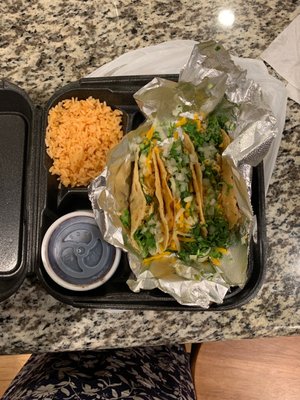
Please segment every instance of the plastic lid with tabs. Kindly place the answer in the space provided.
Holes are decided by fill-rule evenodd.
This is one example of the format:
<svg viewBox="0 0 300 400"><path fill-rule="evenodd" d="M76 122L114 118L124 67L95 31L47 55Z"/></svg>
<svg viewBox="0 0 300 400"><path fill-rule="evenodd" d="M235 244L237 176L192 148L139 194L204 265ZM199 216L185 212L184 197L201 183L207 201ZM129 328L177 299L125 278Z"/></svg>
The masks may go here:
<svg viewBox="0 0 300 400"><path fill-rule="evenodd" d="M86 211L77 211L65 215L54 222L47 231L42 242L42 260L46 271L51 278L59 285L67 289L79 291L84 291L93 289L102 285L113 275L119 264L121 251L108 243L103 239L92 212Z"/></svg>

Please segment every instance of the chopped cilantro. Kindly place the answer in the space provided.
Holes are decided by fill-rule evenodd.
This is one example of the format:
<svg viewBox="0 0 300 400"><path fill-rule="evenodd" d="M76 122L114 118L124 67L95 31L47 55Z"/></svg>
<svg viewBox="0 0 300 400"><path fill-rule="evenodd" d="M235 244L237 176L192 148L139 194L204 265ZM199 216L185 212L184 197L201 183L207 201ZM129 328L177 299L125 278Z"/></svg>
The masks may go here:
<svg viewBox="0 0 300 400"><path fill-rule="evenodd" d="M203 172L204 177L210 178L218 176L218 174L216 170L214 169L212 164L205 163L205 168Z"/></svg>
<svg viewBox="0 0 300 400"><path fill-rule="evenodd" d="M147 194L145 194L146 201L148 205L151 204L151 203L153 199L153 197Z"/></svg>
<svg viewBox="0 0 300 400"><path fill-rule="evenodd" d="M182 127L185 133L187 133L192 141L200 161L203 162L204 158L203 147L204 143L212 144L218 147L222 143L223 137L222 139L221 127L216 116L213 114L207 118L207 126L205 130L200 132L198 129L196 121L192 120L188 120Z"/></svg>
<svg viewBox="0 0 300 400"><path fill-rule="evenodd" d="M209 255L210 257L218 259L222 257L222 253L221 252L216 249L218 248L214 248L210 251Z"/></svg>
<svg viewBox="0 0 300 400"><path fill-rule="evenodd" d="M190 255L195 255L198 257L203 257L204 255L208 255L214 258L219 258L223 255L215 248L218 247L223 247L225 248L229 246L231 242L231 237L227 220L226 221L222 215L218 214L219 215L215 215L206 221L208 233L206 238L202 236L201 231L201 225L199 224L194 227L192 231L193 237L196 240L193 242L181 242L181 249L178 253L179 258L186 262L190 261Z"/></svg>
<svg viewBox="0 0 300 400"><path fill-rule="evenodd" d="M191 194L188 190L184 190L186 191L181 192L180 196L182 201L186 198L192 195Z"/></svg>
<svg viewBox="0 0 300 400"><path fill-rule="evenodd" d="M187 123L182 126L183 130L188 134L194 145L197 151L201 151L201 149L205 140L205 136L198 131L197 125L196 121L192 120L188 120Z"/></svg>
<svg viewBox="0 0 300 400"><path fill-rule="evenodd" d="M134 238L138 245L141 251L142 257L145 258L150 255L150 250L156 248L156 244L155 235L148 230L143 228L146 226L142 225L134 234Z"/></svg>
<svg viewBox="0 0 300 400"><path fill-rule="evenodd" d="M192 120L188 120L187 123L182 126L183 130L187 133L192 141L199 156L201 162L203 158L203 153L202 148L204 143L214 144L212 145L218 146L222 143L223 139L221 129L225 129L227 124L229 120L228 116L224 113L218 112L218 114L214 113L208 116L207 121L207 125L205 131L199 133L196 121Z"/></svg>
<svg viewBox="0 0 300 400"><path fill-rule="evenodd" d="M219 190L220 175L219 174L212 164L204 163L203 177L209 179L211 185L213 186L214 190Z"/></svg>
<svg viewBox="0 0 300 400"><path fill-rule="evenodd" d="M160 135L158 131L155 131L153 134L152 139L161 140L161 139Z"/></svg>
<svg viewBox="0 0 300 400"><path fill-rule="evenodd" d="M217 119L219 125L221 129L225 130L227 133L230 129L232 131L234 130L236 125L235 123L234 112L233 114L232 104L228 103L226 103L222 106L214 111L214 114Z"/></svg>
<svg viewBox="0 0 300 400"><path fill-rule="evenodd" d="M227 127L228 121L229 123L229 118L227 114L218 112L216 115L218 122L219 126L223 129L226 129Z"/></svg>
<svg viewBox="0 0 300 400"><path fill-rule="evenodd" d="M122 223L125 228L130 229L131 221L130 213L128 209L125 209L120 217L120 219Z"/></svg>
<svg viewBox="0 0 300 400"><path fill-rule="evenodd" d="M228 222L221 214L216 214L213 216L209 219L208 218L206 222L208 233L207 238L209 241L211 245L211 247L227 247L230 243L230 234Z"/></svg>
<svg viewBox="0 0 300 400"><path fill-rule="evenodd" d="M207 126L205 134L205 141L208 143L212 143L218 146L222 143L223 139L221 131L221 127L219 123L219 121L216 115L213 114L208 117L207 122Z"/></svg>
<svg viewBox="0 0 300 400"><path fill-rule="evenodd" d="M175 160L177 164L181 162L182 154L182 146L181 141L178 140L173 142L170 150L169 157L174 159Z"/></svg>
<svg viewBox="0 0 300 400"><path fill-rule="evenodd" d="M199 150L198 151L198 158L201 163L203 163L205 159L205 156L203 151Z"/></svg>
<svg viewBox="0 0 300 400"><path fill-rule="evenodd" d="M143 141L140 146L141 153L146 155L147 156L148 156L151 146L151 141L147 139Z"/></svg>
<svg viewBox="0 0 300 400"><path fill-rule="evenodd" d="M179 258L186 262L190 262L190 255L196 255L200 257L205 255L208 251L209 250L209 246L207 242L201 237L199 237L197 241L193 242L181 242L181 249L178 253Z"/></svg>
<svg viewBox="0 0 300 400"><path fill-rule="evenodd" d="M176 126L175 124L170 124L168 128L167 135L168 138L172 137Z"/></svg>

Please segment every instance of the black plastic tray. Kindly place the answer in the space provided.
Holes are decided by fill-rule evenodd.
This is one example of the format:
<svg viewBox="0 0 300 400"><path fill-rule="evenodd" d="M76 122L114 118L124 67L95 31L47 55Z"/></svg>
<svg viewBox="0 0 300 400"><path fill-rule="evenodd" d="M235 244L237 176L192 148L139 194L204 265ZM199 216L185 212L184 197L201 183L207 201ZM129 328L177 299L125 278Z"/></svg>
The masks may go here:
<svg viewBox="0 0 300 400"><path fill-rule="evenodd" d="M33 138L34 108L28 96L16 86L0 79L0 261L0 301L14 293L21 284L28 270L27 266L32 264L30 248L32 243L28 236L33 224L32 216L33 194L31 183L35 181L36 171L32 164L31 149L38 150L32 142ZM32 199L28 198L28 194L32 194Z"/></svg>
<svg viewBox="0 0 300 400"><path fill-rule="evenodd" d="M0 300L6 298L18 288L26 274L36 274L48 292L61 301L79 307L88 307L130 309L193 310L203 310L199 307L189 307L178 304L176 300L158 290L136 292L131 292L126 283L130 271L126 254L122 254L120 265L113 277L101 287L88 292L75 292L62 288L52 281L45 271L41 261L40 248L43 237L48 227L59 217L72 211L90 209L90 204L86 188L69 189L64 187L59 189L57 179L48 172L52 162L46 153L44 140L49 109L64 99L75 97L82 99L93 96L113 107L123 111L123 127L126 133L137 127L144 121L144 117L136 105L133 94L152 79L152 75L141 77L124 77L84 79L66 86L55 93L43 108L34 107L25 93L11 84L4 82L0 91L0 131L5 132L0 137L0 157L3 152L4 165L0 172L1 193L3 184L5 196L0 201L1 208L0 227L0 255L4 255L9 247L9 263L0 263ZM222 305L214 304L208 310L225 310L240 306L254 297L263 281L265 269L265 201L263 171L263 164L253 169L252 190L252 206L257 219L257 239L251 240L248 266L249 278L244 289L234 288L226 296ZM7 240L7 225L12 233ZM168 75L168 79L176 80L178 76ZM6 158L6 147L11 154ZM8 247L11 242L14 246ZM10 177L8 183L6 177Z"/></svg>

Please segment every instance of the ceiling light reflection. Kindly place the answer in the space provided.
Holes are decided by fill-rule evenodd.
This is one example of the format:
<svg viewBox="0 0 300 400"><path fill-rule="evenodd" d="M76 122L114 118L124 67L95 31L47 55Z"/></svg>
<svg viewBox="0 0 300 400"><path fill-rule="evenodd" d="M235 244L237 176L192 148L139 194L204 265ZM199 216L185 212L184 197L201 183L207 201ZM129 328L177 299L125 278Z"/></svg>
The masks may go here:
<svg viewBox="0 0 300 400"><path fill-rule="evenodd" d="M233 24L235 20L234 12L232 10L228 9L224 9L220 11L218 15L218 20L221 25L225 27L231 27Z"/></svg>

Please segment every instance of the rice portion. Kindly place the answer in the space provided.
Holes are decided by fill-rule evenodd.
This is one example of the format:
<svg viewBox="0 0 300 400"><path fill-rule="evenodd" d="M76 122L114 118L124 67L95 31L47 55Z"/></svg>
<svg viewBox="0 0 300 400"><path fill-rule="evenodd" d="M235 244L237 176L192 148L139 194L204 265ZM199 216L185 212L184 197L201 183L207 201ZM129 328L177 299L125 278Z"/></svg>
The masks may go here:
<svg viewBox="0 0 300 400"><path fill-rule="evenodd" d="M65 186L86 186L97 176L101 173L106 163L107 152L119 142L123 135L122 126L122 112L119 110L113 110L104 102L102 103L97 99L90 97L85 100L79 100L75 98L64 100L60 102L54 107L50 109L48 117L48 123L45 140L48 154L53 161L53 165L48 171L53 175L57 175L60 182Z"/></svg>

